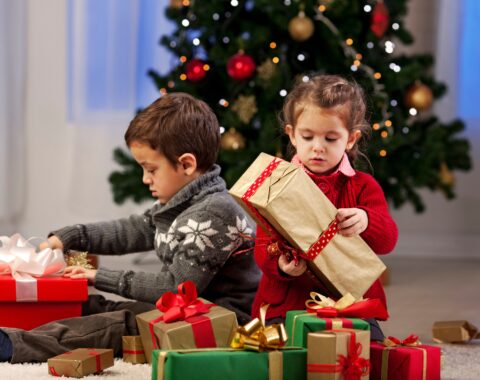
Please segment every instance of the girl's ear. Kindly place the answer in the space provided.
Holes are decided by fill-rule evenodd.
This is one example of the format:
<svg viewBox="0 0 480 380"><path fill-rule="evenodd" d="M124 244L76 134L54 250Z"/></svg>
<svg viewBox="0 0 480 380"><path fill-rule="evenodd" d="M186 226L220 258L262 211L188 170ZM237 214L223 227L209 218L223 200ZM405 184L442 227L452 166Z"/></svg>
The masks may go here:
<svg viewBox="0 0 480 380"><path fill-rule="evenodd" d="M296 146L296 141L294 132L294 128L291 124L287 124L284 130L286 135L287 134L289 137L290 141L295 148Z"/></svg>
<svg viewBox="0 0 480 380"><path fill-rule="evenodd" d="M350 134L347 142L346 149L348 151L352 149L355 144L359 139L361 136L361 131L357 129L351 133Z"/></svg>
<svg viewBox="0 0 480 380"><path fill-rule="evenodd" d="M195 155L194 155L190 153L183 153L178 159L180 170L184 171L185 175L191 175L195 173L197 169L197 164Z"/></svg>

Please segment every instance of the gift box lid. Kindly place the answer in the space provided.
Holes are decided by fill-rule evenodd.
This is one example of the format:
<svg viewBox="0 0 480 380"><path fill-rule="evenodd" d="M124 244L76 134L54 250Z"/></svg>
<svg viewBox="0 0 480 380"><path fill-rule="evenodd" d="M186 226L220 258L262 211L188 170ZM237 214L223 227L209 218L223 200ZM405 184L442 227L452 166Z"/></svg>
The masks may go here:
<svg viewBox="0 0 480 380"><path fill-rule="evenodd" d="M43 302L49 302L66 301L71 302L80 301L84 301L88 299L88 283L87 279L73 279L62 277L45 277L43 278L36 278L32 280L27 280L27 286L35 286L30 284L36 284L36 289L37 300ZM17 292L20 284L9 274L8 275L0 275L0 302L14 302L18 301L17 296Z"/></svg>

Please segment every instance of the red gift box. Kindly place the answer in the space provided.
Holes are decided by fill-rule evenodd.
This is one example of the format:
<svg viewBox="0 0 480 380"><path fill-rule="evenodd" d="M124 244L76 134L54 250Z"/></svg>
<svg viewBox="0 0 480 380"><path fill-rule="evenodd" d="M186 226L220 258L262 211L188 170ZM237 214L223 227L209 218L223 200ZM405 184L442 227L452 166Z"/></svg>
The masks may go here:
<svg viewBox="0 0 480 380"><path fill-rule="evenodd" d="M372 342L370 346L371 350L370 355L371 365L370 380L403 380L407 379L412 380L440 380L440 365L441 349L438 347L420 344L415 346L400 346L388 347L381 343L376 342Z"/></svg>
<svg viewBox="0 0 480 380"><path fill-rule="evenodd" d="M62 277L54 277L36 278L23 282L15 281L10 274L7 275L0 275L0 327L14 327L29 330L49 322L62 319L81 316L82 302L88 300L88 284L86 279L73 279Z"/></svg>

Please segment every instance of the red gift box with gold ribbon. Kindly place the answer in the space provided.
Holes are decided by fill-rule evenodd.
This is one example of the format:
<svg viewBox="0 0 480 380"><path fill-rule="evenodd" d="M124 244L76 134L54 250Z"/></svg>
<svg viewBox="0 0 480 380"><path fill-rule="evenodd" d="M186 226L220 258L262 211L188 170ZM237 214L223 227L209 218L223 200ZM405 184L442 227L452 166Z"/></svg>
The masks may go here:
<svg viewBox="0 0 480 380"><path fill-rule="evenodd" d="M370 347L371 367L372 365L370 377L373 380L440 380L441 366L441 351L440 347L420 344L417 337L412 335L403 340L392 337L387 338L384 343L378 342L372 342Z"/></svg>
<svg viewBox="0 0 480 380"><path fill-rule="evenodd" d="M147 361L151 363L152 359L151 355L154 349L182 349L201 348L228 347L238 325L235 312L213 304L208 301L198 297L195 285L191 280L178 285L178 295L168 292L164 293L157 302L157 309L137 315L136 318Z"/></svg>
<svg viewBox="0 0 480 380"><path fill-rule="evenodd" d="M72 279L60 277L53 277L35 278L20 280L16 280L9 274L5 275L0 275L0 326L5 327L13 327L28 330L52 321L73 317L81 316L82 302L88 300L88 285L86 279Z"/></svg>

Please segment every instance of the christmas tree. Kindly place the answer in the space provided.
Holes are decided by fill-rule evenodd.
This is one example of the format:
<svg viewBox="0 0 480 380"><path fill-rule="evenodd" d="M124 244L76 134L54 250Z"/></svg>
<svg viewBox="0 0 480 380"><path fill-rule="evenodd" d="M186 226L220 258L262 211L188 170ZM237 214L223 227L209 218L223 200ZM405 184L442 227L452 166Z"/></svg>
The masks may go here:
<svg viewBox="0 0 480 380"><path fill-rule="evenodd" d="M384 189L387 198L396 208L410 202L418 213L425 208L419 189L441 190L447 198L454 198L454 170L470 170L469 142L459 136L465 126L459 119L443 124L431 112L432 103L446 92L446 86L435 80L432 73L433 57L427 54L405 55L395 53L399 45L413 43L413 37L405 28L402 20L407 12L407 0L283 0L212 0L208 1L172 0L166 14L177 26L173 34L162 38L160 43L167 47L178 60L167 75L159 75L154 69L149 72L161 94L177 91L187 92L207 102L218 116L223 132L219 161L227 184L231 186L261 151L284 157L287 140L281 131L277 116L287 95L295 80L308 80L308 76L316 73L339 74L356 81L364 87L369 101L369 117L373 130L366 151L369 160L355 167L372 173ZM117 148L115 158L124 171L115 172L110 176L115 202L120 203L131 196L137 202L151 195L141 182L141 170L126 152Z"/></svg>

